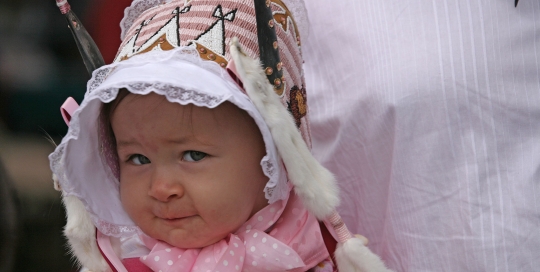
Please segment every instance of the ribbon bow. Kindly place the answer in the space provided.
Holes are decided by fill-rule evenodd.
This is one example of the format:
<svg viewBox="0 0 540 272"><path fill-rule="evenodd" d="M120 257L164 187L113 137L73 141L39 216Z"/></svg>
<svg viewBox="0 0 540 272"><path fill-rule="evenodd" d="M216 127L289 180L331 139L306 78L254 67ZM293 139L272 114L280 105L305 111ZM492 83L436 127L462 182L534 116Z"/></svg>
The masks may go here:
<svg viewBox="0 0 540 272"><path fill-rule="evenodd" d="M287 200L276 202L266 207L254 215L234 234L230 234L224 239L216 243L201 249L183 249L172 246L144 235L141 237L145 245L151 250L149 254L140 258L142 262L155 272L191 271L195 272L220 271L283 271L306 266L303 260L293 248L273 236L274 232L269 234L264 231L273 225L279 219L285 208ZM301 229L305 223L300 222L291 224L296 228ZM292 234L296 232L291 229Z"/></svg>
<svg viewBox="0 0 540 272"><path fill-rule="evenodd" d="M304 266L302 259L292 248L264 232L254 229L250 230L248 229L237 235L232 233L226 238L214 244L201 249L184 249L176 248L164 242L158 241L147 237L143 240L147 246L154 244L149 254L140 258L143 263L156 272L191 271L195 272L218 271L283 271ZM150 242L146 241L154 240Z"/></svg>
<svg viewBox="0 0 540 272"><path fill-rule="evenodd" d="M164 242L156 240L145 235L141 235L141 239L147 248L151 250L149 254L140 258L141 262L156 272L172 272L181 271L204 272L212 271L216 272L241 271L284 271L289 270L304 271L316 265L329 256L325 247L316 218L305 209L300 200L295 194L291 193L287 199L278 201L267 206L255 214L234 233L216 243L201 249L186 249L176 248Z"/></svg>

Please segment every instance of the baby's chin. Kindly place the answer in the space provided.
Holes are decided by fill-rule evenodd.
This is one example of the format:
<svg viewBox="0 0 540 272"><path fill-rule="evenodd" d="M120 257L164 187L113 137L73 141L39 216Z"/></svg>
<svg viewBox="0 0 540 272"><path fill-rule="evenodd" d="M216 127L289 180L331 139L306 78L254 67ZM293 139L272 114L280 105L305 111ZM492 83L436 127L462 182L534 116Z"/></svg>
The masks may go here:
<svg viewBox="0 0 540 272"><path fill-rule="evenodd" d="M207 234L207 235L200 233L196 234L192 233L187 233L183 230L171 230L167 235L163 235L163 233L154 235L148 234L149 236L178 248L188 249L195 248L202 248L213 244L219 241L228 237L229 233L223 234Z"/></svg>
<svg viewBox="0 0 540 272"><path fill-rule="evenodd" d="M227 235L222 236L224 237L218 237L214 239L202 241L200 240L194 241L190 239L183 240L179 239L175 239L170 242L166 242L178 248L183 248L187 249L194 248L203 248L210 245L214 244L227 237Z"/></svg>

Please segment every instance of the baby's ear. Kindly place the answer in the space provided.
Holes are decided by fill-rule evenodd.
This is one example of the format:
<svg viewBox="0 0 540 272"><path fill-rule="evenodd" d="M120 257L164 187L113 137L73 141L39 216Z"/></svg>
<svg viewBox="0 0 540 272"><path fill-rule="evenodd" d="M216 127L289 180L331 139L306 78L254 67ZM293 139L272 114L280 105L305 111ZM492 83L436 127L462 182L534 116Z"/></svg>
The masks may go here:
<svg viewBox="0 0 540 272"><path fill-rule="evenodd" d="M104 271L111 271L107 263L101 254L97 246L96 237L96 230L88 213L85 208L83 203L75 196L63 196L63 202L66 210L67 218L67 222L64 230L64 234L68 240L71 255L75 258L80 266L91 271L99 272Z"/></svg>

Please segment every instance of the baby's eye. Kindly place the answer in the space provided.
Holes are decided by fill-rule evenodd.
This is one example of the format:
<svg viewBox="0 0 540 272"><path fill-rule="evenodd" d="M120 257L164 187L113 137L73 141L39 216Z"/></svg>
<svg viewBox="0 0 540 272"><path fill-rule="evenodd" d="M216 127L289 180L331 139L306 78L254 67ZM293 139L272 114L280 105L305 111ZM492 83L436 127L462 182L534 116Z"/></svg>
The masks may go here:
<svg viewBox="0 0 540 272"><path fill-rule="evenodd" d="M207 156L207 154L203 152L197 151L186 151L183 155L183 160L191 162L196 162L201 160Z"/></svg>
<svg viewBox="0 0 540 272"><path fill-rule="evenodd" d="M129 157L128 161L131 162L136 165L142 165L151 163L151 162L146 156L139 154L134 154Z"/></svg>

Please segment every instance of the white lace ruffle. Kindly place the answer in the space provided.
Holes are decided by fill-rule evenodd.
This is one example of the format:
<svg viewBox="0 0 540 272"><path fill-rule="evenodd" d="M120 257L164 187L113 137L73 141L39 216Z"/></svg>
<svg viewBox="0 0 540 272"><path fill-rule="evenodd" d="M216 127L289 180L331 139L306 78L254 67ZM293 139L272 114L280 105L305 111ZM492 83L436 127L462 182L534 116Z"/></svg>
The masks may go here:
<svg viewBox="0 0 540 272"><path fill-rule="evenodd" d="M103 66L97 69L92 73L92 77L87 84L87 93L85 96L91 93L99 87L108 76L112 72L119 66L134 66L152 62L160 62L172 59L176 59L193 63L226 79L228 78L228 73L222 68L214 62L210 61L203 61L195 48L189 47L181 47L173 50L165 51L153 51L136 55L124 61Z"/></svg>
<svg viewBox="0 0 540 272"><path fill-rule="evenodd" d="M130 6L125 9L124 14L124 18L120 21L121 33L121 40L123 41L127 32L132 26L135 21L141 14L147 10L165 3L170 2L170 0L134 0ZM304 3L304 0L283 0L294 17L300 33L303 38L307 37L309 32L309 22L307 14L307 10Z"/></svg>
<svg viewBox="0 0 540 272"><path fill-rule="evenodd" d="M89 212L94 223L103 234L115 237L124 237L132 235L139 230L135 225L113 223L99 215L91 207L97 207L96 203L90 203L87 199L90 193L84 191L80 185L73 186L68 178L66 166L66 151L70 142L81 138L81 125L80 118L81 112L87 110L96 116L100 113L95 105L97 100L107 103L115 99L120 88L127 88L131 93L140 94L146 94L153 92L165 96L169 101L184 104L192 104L212 108L228 100L236 104L229 96L209 94L188 88L158 81L142 80L138 81L118 82L111 85L106 81L109 76L127 67L137 67L149 63L158 63L162 61L175 60L192 63L222 78L224 83L236 86L226 71L215 62L202 60L195 49L190 47L183 47L163 52L151 52L133 57L124 61L107 65L94 71L92 78L88 83L85 97L79 108L73 114L67 134L49 158L52 171L57 176L62 189L66 195L73 195L79 198ZM269 132L267 127L263 128L264 122L254 117L255 121L261 129L267 149L267 154L261 161L261 166L265 175L270 179L265 188L265 197L272 203L281 199L288 194L285 172L278 162L279 158L276 152L270 149L275 149ZM109 186L114 189L118 182L108 167L102 167L103 174L109 182L116 184ZM119 214L124 211L120 206ZM85 134L90 133L86 128ZM97 151L98 144L94 143ZM91 125L85 123L85 127Z"/></svg>

